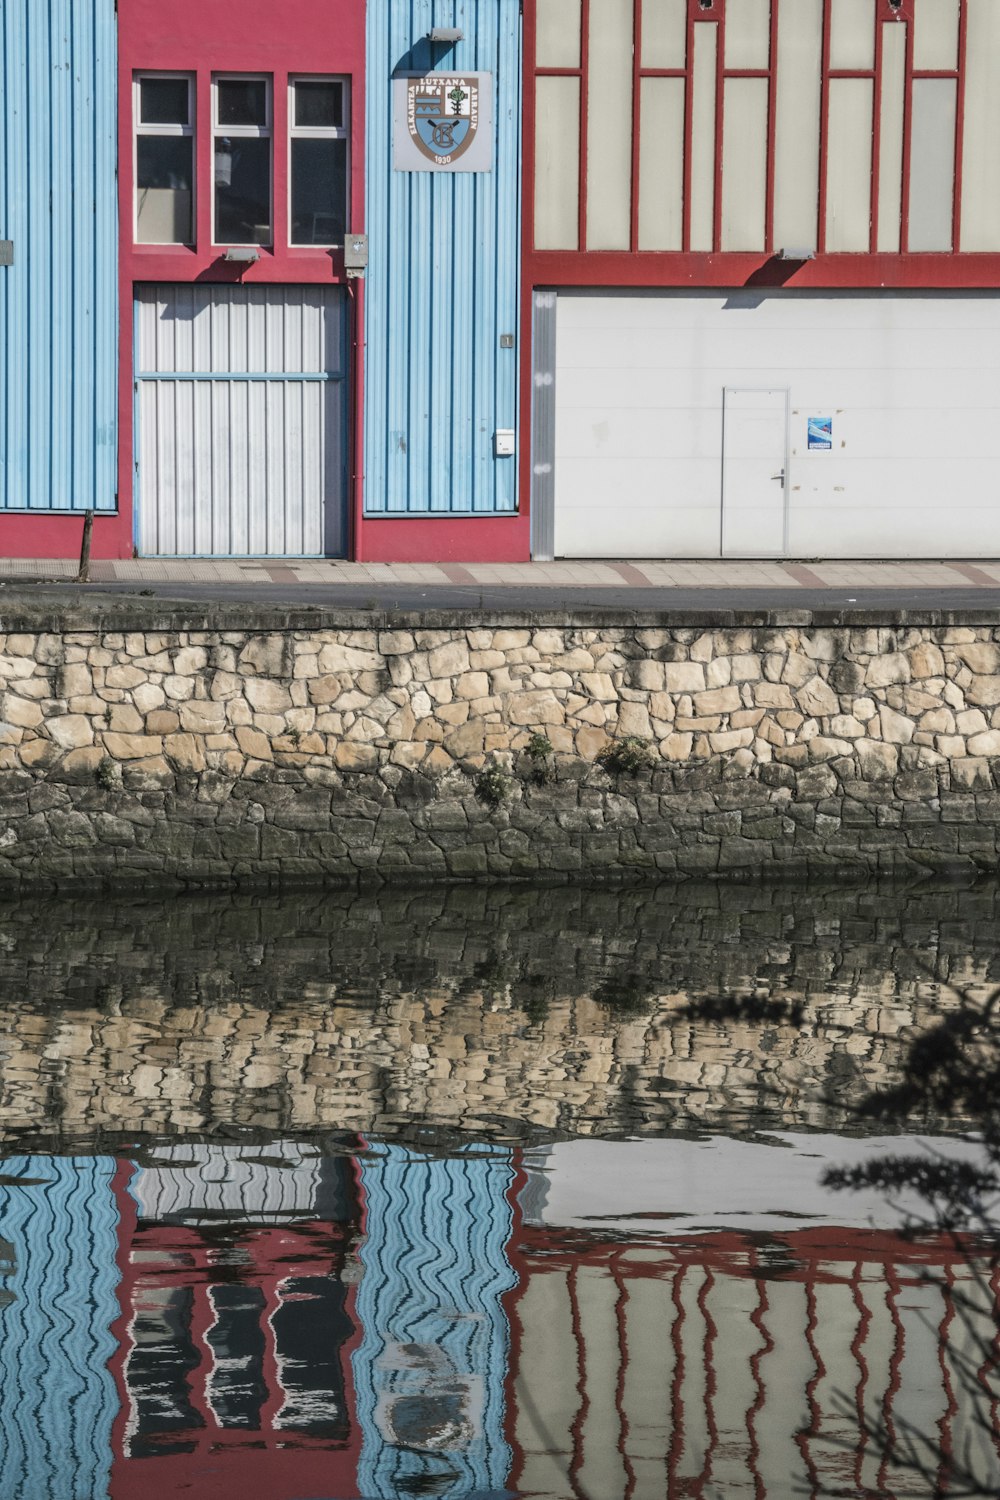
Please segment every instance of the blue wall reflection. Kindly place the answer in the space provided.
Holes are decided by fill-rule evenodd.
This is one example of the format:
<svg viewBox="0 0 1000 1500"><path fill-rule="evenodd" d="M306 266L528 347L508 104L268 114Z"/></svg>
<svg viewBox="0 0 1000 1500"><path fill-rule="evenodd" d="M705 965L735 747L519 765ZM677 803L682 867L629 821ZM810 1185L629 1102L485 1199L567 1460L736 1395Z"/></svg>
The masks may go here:
<svg viewBox="0 0 1000 1500"><path fill-rule="evenodd" d="M384 1145L362 1159L361 1182L365 1205L365 1237L361 1251L363 1271L356 1304L364 1336L354 1358L357 1413L363 1436L358 1488L372 1500L395 1500L400 1494L432 1494L445 1500L504 1488L512 1455L504 1432L504 1382L508 1364L509 1328L500 1299L516 1282L506 1255L514 1221L507 1195L513 1181L510 1151L481 1147L450 1158L428 1158L402 1146Z"/></svg>

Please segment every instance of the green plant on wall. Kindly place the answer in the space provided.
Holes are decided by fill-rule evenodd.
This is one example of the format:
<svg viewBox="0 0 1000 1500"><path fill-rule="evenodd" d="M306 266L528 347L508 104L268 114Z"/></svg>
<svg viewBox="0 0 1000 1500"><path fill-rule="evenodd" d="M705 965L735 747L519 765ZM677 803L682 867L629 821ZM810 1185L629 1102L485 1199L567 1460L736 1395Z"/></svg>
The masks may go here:
<svg viewBox="0 0 1000 1500"><path fill-rule="evenodd" d="M528 773L529 780L536 785L543 785L551 781L554 775L554 767L552 759L554 752L553 747L546 735L537 732L532 734L524 748L530 763Z"/></svg>
<svg viewBox="0 0 1000 1500"><path fill-rule="evenodd" d="M513 784L511 778L501 765L494 761L490 761L478 772L473 783L476 796L479 800L492 809L496 809L509 799Z"/></svg>
<svg viewBox="0 0 1000 1500"><path fill-rule="evenodd" d="M94 778L97 785L103 789L108 790L119 786L119 777L116 764L110 757L105 755L94 770Z"/></svg>
<svg viewBox="0 0 1000 1500"><path fill-rule="evenodd" d="M605 747L597 756L598 761L609 771L617 775L635 775L651 766L652 754L649 743L635 736L626 736Z"/></svg>

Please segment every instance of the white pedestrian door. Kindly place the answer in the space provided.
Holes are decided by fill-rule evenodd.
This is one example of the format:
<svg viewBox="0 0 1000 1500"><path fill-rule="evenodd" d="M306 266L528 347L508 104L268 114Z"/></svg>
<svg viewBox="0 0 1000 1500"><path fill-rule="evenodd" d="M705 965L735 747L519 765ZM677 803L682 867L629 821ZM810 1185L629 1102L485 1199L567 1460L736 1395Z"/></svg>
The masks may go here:
<svg viewBox="0 0 1000 1500"><path fill-rule="evenodd" d="M782 555L786 550L786 514L788 426L788 391L781 389L751 390L727 388L724 393L723 434L722 556L727 557Z"/></svg>
<svg viewBox="0 0 1000 1500"><path fill-rule="evenodd" d="M143 287L137 292L137 455L138 549L145 556L343 556L346 544L348 339L346 306L342 288L315 286L249 287L187 284Z"/></svg>

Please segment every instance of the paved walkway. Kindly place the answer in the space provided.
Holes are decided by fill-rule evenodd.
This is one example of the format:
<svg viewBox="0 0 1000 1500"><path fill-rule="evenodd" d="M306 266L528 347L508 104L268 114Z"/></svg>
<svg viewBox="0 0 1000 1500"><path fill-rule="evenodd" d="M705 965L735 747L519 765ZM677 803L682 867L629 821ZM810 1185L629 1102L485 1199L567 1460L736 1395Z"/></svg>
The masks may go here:
<svg viewBox="0 0 1000 1500"><path fill-rule="evenodd" d="M513 564L392 564L267 558L242 560L152 559L92 562L91 582L135 586L180 584L197 586L226 585L361 587L368 585L439 588L469 587L561 590L751 590L794 592L873 590L1000 590L1000 561L714 561L567 561ZM78 573L76 561L0 559L0 578L69 581Z"/></svg>

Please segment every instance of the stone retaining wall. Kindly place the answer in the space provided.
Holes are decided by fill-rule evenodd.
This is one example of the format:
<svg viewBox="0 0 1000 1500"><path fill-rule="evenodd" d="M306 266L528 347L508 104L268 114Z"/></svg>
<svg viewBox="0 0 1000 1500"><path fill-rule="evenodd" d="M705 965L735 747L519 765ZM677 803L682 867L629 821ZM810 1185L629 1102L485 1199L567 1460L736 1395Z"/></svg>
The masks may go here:
<svg viewBox="0 0 1000 1500"><path fill-rule="evenodd" d="M138 606L84 629L74 619L0 633L0 880L359 878L613 875L744 875L754 872L996 869L1000 828L1000 615L958 618L749 616L714 625L662 616L558 617L323 618L311 615L211 620L178 612L164 618L162 603L149 619Z"/></svg>

